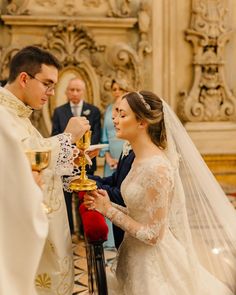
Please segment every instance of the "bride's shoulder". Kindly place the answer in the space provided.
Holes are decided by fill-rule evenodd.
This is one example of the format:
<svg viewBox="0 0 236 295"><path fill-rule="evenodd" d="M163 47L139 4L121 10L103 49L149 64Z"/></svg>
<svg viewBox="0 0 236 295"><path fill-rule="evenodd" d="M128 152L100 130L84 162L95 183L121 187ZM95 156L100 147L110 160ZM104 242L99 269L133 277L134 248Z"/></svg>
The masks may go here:
<svg viewBox="0 0 236 295"><path fill-rule="evenodd" d="M154 155L145 160L145 164L140 166L137 171L140 176L145 182L147 186L152 187L152 185L156 185L157 182L166 183L173 183L174 170L171 165L168 159L165 155L157 154L159 155Z"/></svg>
<svg viewBox="0 0 236 295"><path fill-rule="evenodd" d="M159 166L159 165L171 167L171 164L169 160L164 153L161 152L161 153L156 154L149 157L148 160L149 164L153 166Z"/></svg>
<svg viewBox="0 0 236 295"><path fill-rule="evenodd" d="M147 158L137 165L140 169L145 170L146 177L151 175L154 176L161 173L162 174L167 174L172 173L173 169L171 164L169 160L165 155L164 153L160 153L160 154L149 155L151 156Z"/></svg>

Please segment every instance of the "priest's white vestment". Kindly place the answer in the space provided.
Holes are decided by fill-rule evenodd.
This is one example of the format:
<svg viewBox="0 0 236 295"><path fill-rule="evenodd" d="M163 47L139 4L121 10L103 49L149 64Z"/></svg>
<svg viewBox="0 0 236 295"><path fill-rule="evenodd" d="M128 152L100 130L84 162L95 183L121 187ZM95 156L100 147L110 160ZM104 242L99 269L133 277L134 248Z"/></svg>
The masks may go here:
<svg viewBox="0 0 236 295"><path fill-rule="evenodd" d="M4 88L0 88L0 105L8 112L11 117L11 122L7 128L13 129L17 135L17 138L24 148L40 148L49 147L52 151L50 165L42 172L43 182L43 203L46 210L49 223L49 228L45 246L43 252L39 265L35 279L37 294L42 295L47 294L54 295L71 295L73 289L74 273L72 247L67 215L62 187L61 179L60 175L69 174L69 170L73 168L73 150L71 146L70 137L66 134L59 135L49 138L43 138L37 130L32 124L29 117L33 111L10 92ZM26 268L28 261L25 261L25 265L22 265L22 272ZM31 258L31 254L29 250L29 261ZM27 295L23 292L17 293Z"/></svg>

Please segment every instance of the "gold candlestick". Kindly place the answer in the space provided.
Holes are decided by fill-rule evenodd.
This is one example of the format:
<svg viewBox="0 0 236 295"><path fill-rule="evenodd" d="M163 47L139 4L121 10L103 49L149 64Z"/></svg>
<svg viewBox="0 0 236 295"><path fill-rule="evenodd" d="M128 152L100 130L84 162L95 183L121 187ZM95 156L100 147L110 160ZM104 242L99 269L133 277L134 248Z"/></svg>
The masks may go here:
<svg viewBox="0 0 236 295"><path fill-rule="evenodd" d="M81 139L76 142L76 145L80 152L79 156L75 159L75 161L81 169L81 173L79 178L75 179L70 182L69 187L71 190L76 192L81 191L89 191L96 190L97 188L96 182L94 180L88 179L87 175L86 174L86 165L88 162L85 156L85 150L89 148L91 140L91 131L87 131L82 137Z"/></svg>

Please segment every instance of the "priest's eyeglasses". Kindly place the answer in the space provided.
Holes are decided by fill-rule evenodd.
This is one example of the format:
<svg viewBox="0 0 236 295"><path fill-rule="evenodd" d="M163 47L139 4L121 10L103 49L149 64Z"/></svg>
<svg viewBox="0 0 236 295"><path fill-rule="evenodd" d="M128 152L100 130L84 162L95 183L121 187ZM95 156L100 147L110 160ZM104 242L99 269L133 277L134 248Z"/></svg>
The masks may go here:
<svg viewBox="0 0 236 295"><path fill-rule="evenodd" d="M29 73L26 74L31 78L36 80L42 84L45 88L45 92L50 92L54 90L55 90L55 84L51 82L42 81L39 79L35 77Z"/></svg>

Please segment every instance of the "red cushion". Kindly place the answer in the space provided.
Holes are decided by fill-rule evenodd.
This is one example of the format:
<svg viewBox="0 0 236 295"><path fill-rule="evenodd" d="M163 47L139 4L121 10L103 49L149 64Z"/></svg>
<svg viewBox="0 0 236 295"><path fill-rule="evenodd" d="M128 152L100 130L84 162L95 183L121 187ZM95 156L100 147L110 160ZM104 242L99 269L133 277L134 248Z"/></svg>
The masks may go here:
<svg viewBox="0 0 236 295"><path fill-rule="evenodd" d="M105 219L103 215L97 211L91 210L89 210L85 207L83 203L82 203L79 208L79 209L83 224L84 232L89 242L106 241L108 236L108 227L105 221ZM80 192L79 195L80 201L83 197L85 192Z"/></svg>

